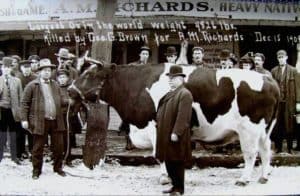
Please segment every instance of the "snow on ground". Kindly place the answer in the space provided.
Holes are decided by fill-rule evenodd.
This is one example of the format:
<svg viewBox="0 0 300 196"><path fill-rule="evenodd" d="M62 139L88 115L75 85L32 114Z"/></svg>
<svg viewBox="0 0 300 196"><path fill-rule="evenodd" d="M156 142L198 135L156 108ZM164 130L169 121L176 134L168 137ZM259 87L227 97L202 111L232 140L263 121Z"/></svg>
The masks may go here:
<svg viewBox="0 0 300 196"><path fill-rule="evenodd" d="M31 178L32 165L28 160L24 161L20 167L5 157L0 164L0 195L162 195L161 191L169 188L169 185L162 186L158 182L159 172L160 170L158 165L154 166L140 166L136 167L130 166L121 166L115 162L111 164L107 164L103 167L98 166L94 170L90 170L83 166L80 160L75 160L75 168L64 167L64 170L68 172L68 176L62 177L52 172L52 167L51 163L44 163L43 168L43 173L37 181ZM204 169L194 168L186 171L186 186L185 195L267 195L300 194L300 167L274 167L268 183L264 185L257 183L259 176L260 168L255 168L253 179L248 186L244 187L235 186L234 184L241 174L241 169L212 168Z"/></svg>

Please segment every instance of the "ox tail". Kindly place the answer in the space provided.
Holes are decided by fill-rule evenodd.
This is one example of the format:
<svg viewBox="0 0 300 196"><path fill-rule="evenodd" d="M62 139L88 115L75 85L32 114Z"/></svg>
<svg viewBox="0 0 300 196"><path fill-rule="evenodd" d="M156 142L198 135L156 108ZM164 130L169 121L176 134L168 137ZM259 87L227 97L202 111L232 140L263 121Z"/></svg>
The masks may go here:
<svg viewBox="0 0 300 196"><path fill-rule="evenodd" d="M267 136L265 140L266 142L267 138L270 138L272 132L276 124L277 120L278 110L279 102L277 101L276 105L275 105L271 120L270 121L267 127L266 128Z"/></svg>

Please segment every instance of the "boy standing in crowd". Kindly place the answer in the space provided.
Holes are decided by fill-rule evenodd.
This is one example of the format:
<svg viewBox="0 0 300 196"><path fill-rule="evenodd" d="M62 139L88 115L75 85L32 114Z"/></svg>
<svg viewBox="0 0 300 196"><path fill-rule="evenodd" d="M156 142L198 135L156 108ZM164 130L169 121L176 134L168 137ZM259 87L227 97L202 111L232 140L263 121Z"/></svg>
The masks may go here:
<svg viewBox="0 0 300 196"><path fill-rule="evenodd" d="M74 113L68 110L69 101L68 88L71 85L72 81L69 76L69 71L65 69L60 69L58 70L57 71L57 80L62 92L62 110L64 121L65 127L70 129L68 130L69 131L64 133L64 153L65 157L67 155L66 159L66 163L69 167L73 167L71 160L71 148L77 147L76 146L76 139L75 134L81 132L81 126L77 113ZM69 120L69 127L67 127L67 120ZM70 112L68 116L67 112ZM69 117L69 119L66 118Z"/></svg>

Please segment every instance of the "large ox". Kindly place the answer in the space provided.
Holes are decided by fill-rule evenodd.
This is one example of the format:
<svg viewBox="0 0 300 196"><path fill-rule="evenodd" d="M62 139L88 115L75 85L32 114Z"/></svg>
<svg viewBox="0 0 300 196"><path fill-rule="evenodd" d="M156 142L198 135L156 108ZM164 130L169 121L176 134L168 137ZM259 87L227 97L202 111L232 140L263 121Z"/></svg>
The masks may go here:
<svg viewBox="0 0 300 196"><path fill-rule="evenodd" d="M188 65L182 65L183 71L187 76L186 87L191 91L194 98L193 108L196 112L200 127L193 127L193 139L202 142L214 144L222 144L227 143L235 139L239 139L245 163L245 167L242 175L236 184L243 185L249 182L257 154L259 152L262 162L262 172L260 180L261 183L266 182L269 170L271 154L271 148L270 133L274 126L276 111L279 95L279 90L277 84L273 79L255 72L237 69L223 70L215 70ZM106 67L93 65L88 69L74 82L74 86L70 90L71 92L83 95L88 91L102 87L102 94L101 98L115 108L124 122L130 123L131 129L130 136L134 145L139 148L153 148L155 153L156 139L156 134L155 121L158 102L163 95L169 91L168 78L165 74L169 71L170 64L158 64L153 65L133 66L126 65Z"/></svg>

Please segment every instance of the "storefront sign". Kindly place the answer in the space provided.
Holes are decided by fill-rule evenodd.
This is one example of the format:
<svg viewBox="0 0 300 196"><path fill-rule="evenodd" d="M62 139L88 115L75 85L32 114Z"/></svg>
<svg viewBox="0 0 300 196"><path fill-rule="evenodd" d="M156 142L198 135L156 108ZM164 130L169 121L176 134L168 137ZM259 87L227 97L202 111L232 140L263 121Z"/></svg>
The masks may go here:
<svg viewBox="0 0 300 196"><path fill-rule="evenodd" d="M97 0L71 0L73 1L65 0L21 0L2 0L0 6L0 21L37 21L60 20L82 19L95 18L96 15Z"/></svg>
<svg viewBox="0 0 300 196"><path fill-rule="evenodd" d="M271 0L267 1L235 0L202 0L194 1L190 0L188 1L184 0L174 1L154 1L132 0L119 0L119 4L117 15L130 16L140 16L163 15L173 15L201 17L216 17L221 18L244 19L254 19L277 20L295 20L296 17L300 15L300 5L298 1L281 1Z"/></svg>
<svg viewBox="0 0 300 196"><path fill-rule="evenodd" d="M300 15L300 5L298 1L280 1L272 0L266 1L238 0L185 0L163 0L155 0L151 1L143 0L118 0L118 4L116 12L116 16L154 16L165 15L201 17L214 17L221 18L244 19L275 20L297 20ZM51 0L24 0L20 1L12 0L2 0L0 6L0 21L40 21L51 20L92 19L96 17L97 0Z"/></svg>

